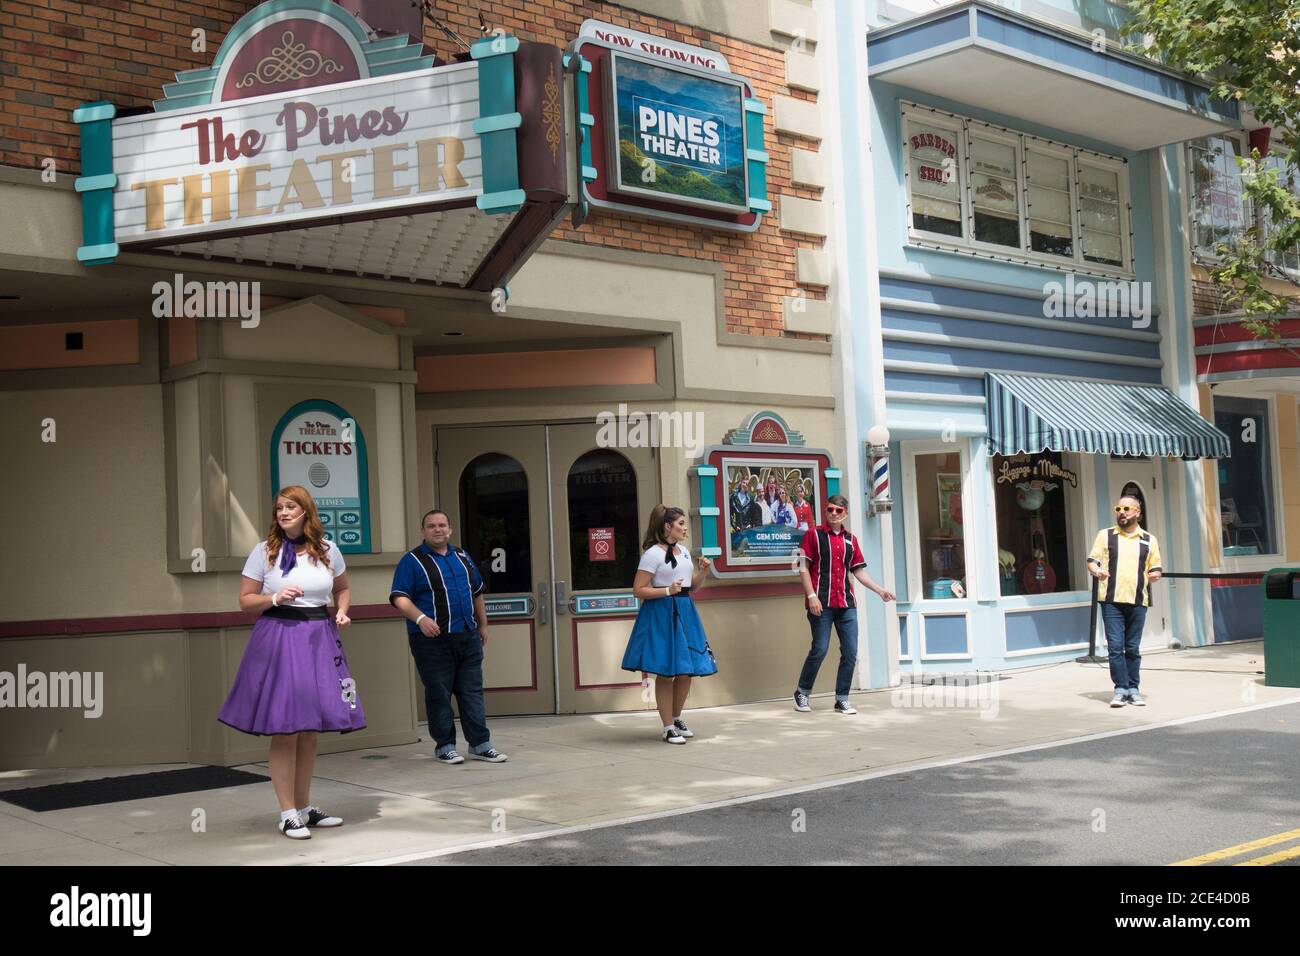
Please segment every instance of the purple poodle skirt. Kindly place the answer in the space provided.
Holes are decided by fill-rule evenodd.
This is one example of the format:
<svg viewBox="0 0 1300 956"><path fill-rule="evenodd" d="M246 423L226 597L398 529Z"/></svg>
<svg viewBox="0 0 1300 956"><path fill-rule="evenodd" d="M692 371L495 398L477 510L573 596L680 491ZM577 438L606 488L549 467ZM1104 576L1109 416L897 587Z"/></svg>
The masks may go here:
<svg viewBox="0 0 1300 956"><path fill-rule="evenodd" d="M365 728L364 713L352 679L335 622L330 616L299 620L263 614L255 624L232 687L217 720L243 732L256 735L292 734L302 732L348 732Z"/></svg>

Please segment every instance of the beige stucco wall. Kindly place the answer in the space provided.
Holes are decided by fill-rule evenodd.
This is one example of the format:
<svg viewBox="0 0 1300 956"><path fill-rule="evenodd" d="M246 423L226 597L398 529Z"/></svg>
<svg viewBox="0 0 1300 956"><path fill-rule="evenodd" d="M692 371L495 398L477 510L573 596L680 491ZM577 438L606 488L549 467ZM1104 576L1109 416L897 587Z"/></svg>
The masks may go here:
<svg viewBox="0 0 1300 956"><path fill-rule="evenodd" d="M7 450L0 468L4 493L0 511L9 545L0 554L0 580L4 581L5 620L21 620L157 613L176 609L180 590L166 570L164 463L161 388L152 386L0 392L0 446ZM56 441L42 442L42 421L54 419Z"/></svg>

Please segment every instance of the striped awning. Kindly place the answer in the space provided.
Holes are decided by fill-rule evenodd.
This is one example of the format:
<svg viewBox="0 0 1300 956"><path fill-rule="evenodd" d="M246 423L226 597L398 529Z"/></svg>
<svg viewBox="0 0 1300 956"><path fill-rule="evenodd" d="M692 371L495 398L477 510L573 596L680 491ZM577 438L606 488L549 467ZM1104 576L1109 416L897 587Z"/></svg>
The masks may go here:
<svg viewBox="0 0 1300 956"><path fill-rule="evenodd" d="M988 372L985 382L989 448L995 454L1035 453L1046 450L1102 454L1196 458L1226 458L1231 456L1229 437L1166 389L1159 386L1133 385Z"/></svg>

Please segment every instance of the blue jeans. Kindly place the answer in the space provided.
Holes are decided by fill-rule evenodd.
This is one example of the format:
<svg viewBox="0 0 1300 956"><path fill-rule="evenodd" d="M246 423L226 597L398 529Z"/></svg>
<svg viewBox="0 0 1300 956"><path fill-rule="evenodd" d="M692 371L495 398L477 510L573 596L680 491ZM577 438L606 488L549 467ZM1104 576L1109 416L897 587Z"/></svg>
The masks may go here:
<svg viewBox="0 0 1300 956"><path fill-rule="evenodd" d="M1139 670L1141 657L1139 649L1148 608L1143 606L1102 602L1100 608L1108 647L1110 673L1117 692L1137 692L1139 685Z"/></svg>
<svg viewBox="0 0 1300 956"><path fill-rule="evenodd" d="M811 648L803 665L799 679L798 688L802 693L810 694L821 665L828 652L832 622L839 638L840 656L836 684L836 698L839 702L848 700L852 677L857 661L857 628L855 608L824 608L820 616L807 612L812 638Z"/></svg>
<svg viewBox="0 0 1300 956"><path fill-rule="evenodd" d="M482 666L484 657L480 638L477 632L467 633L445 633L433 638L408 634L408 642L424 687L429 732L436 744L436 755L442 755L455 749L457 738L450 697L455 694L465 735L473 753L483 753L493 748L485 720Z"/></svg>

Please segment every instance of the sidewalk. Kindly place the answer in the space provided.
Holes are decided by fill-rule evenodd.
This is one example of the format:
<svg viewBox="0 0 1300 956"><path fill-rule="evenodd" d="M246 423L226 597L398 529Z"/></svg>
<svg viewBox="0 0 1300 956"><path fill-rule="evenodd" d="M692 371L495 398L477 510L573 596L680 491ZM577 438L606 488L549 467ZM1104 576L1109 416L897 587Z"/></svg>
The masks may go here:
<svg viewBox="0 0 1300 956"><path fill-rule="evenodd" d="M46 864L84 865L360 863L467 845L516 835L608 821L836 780L870 772L1131 728L1274 701L1300 700L1300 689L1264 687L1262 643L1144 654L1142 683L1149 707L1109 709L1111 690L1105 665L1067 663L1011 674L977 688L948 689L945 707L938 687L855 693L856 717L833 714L831 695L814 698L812 714L795 713L788 699L686 712L697 737L684 746L666 746L656 738L657 719L649 713L492 719L493 743L511 756L507 764L436 765L429 742L319 757L312 800L348 821L340 830L318 831L311 841L291 842L275 832L276 806L270 783L42 813L0 802L0 865ZM0 790L162 769L153 767L0 772ZM206 832L191 832L195 810L206 814ZM243 768L265 774L265 763Z"/></svg>

